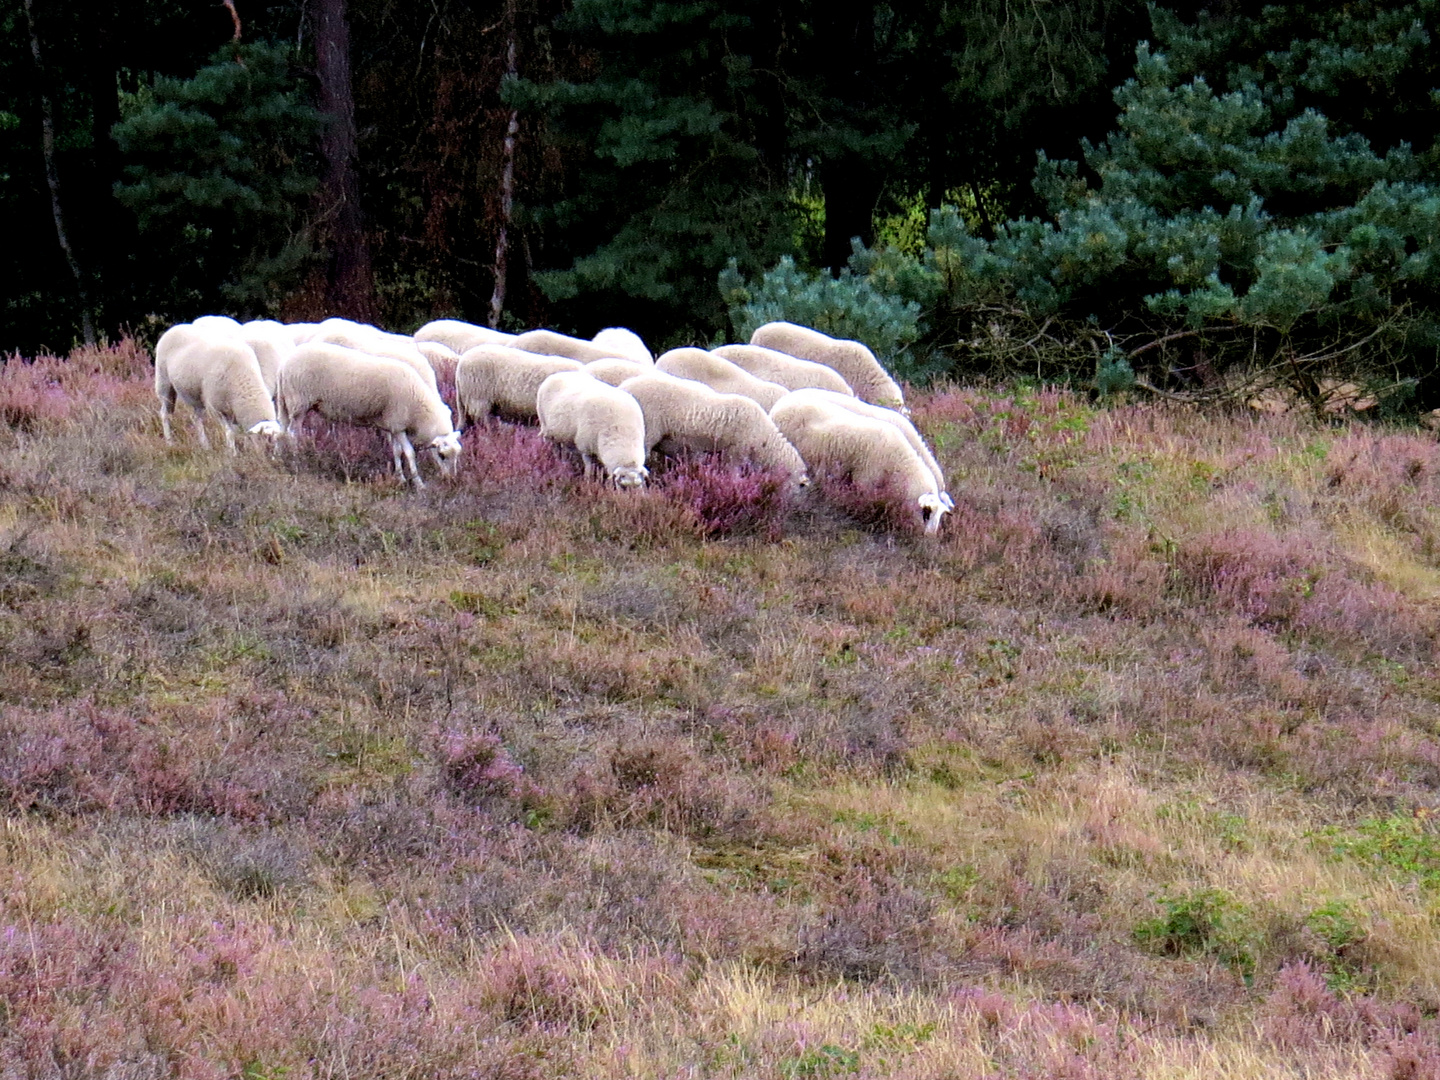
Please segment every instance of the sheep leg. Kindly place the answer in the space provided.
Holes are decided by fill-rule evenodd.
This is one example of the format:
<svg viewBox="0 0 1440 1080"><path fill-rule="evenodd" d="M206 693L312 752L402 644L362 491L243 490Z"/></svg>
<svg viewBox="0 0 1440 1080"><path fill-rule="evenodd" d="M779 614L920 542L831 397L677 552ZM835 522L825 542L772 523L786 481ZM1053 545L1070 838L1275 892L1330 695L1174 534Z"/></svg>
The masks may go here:
<svg viewBox="0 0 1440 1080"><path fill-rule="evenodd" d="M194 412L196 429L199 442L202 448L209 449L210 445L204 422L205 418L205 410L202 408L196 408Z"/></svg>
<svg viewBox="0 0 1440 1080"><path fill-rule="evenodd" d="M392 432L390 435L393 466L396 473L403 481L406 478L402 462L402 452L400 440L401 435Z"/></svg>
<svg viewBox="0 0 1440 1080"><path fill-rule="evenodd" d="M230 423L222 418L222 423L226 445L229 452L232 456L238 455L238 450L234 433L234 429Z"/></svg>
<svg viewBox="0 0 1440 1080"><path fill-rule="evenodd" d="M592 478L596 475L597 465L595 459L591 454L582 451L581 454L584 470L584 475L587 480Z"/></svg>
<svg viewBox="0 0 1440 1080"><path fill-rule="evenodd" d="M405 461L408 465L415 487L419 489L425 486L420 474L413 447L407 433L401 432L398 437Z"/></svg>
<svg viewBox="0 0 1440 1080"><path fill-rule="evenodd" d="M171 424L171 412L173 411L174 401L173 397L168 401L162 398L160 405L160 415L164 440L168 444L173 443L173 434Z"/></svg>

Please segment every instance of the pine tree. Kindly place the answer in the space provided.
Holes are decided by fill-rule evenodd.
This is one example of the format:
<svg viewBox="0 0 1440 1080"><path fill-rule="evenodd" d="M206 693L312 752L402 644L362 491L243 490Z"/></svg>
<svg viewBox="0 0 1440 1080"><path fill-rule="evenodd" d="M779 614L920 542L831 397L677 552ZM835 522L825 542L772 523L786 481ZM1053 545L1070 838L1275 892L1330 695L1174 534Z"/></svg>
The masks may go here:
<svg viewBox="0 0 1440 1080"><path fill-rule="evenodd" d="M319 171L315 148L322 117L308 101L293 70L290 48L260 43L225 47L190 79L161 77L125 102L125 117L114 131L126 165L115 195L137 216L144 248L137 258L158 310L182 316L220 309L254 314L274 309L284 290L295 282L310 251L302 220Z"/></svg>

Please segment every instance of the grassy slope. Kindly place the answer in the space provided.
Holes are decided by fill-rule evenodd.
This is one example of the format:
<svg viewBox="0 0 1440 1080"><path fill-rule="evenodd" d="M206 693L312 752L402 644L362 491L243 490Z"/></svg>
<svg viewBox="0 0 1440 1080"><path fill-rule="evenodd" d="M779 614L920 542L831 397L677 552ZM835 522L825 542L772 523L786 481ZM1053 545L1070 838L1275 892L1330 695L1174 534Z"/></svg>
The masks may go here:
<svg viewBox="0 0 1440 1080"><path fill-rule="evenodd" d="M492 431L456 483L409 494L383 474L385 453L368 434L333 433L282 463L161 442L144 357L128 344L0 373L0 1074L42 1076L1167 1076L1433 1076L1440 1067L1440 842L1428 824L1440 778L1436 599L1440 592L1440 447L1412 432L1144 408L1099 411L1063 394L940 393L916 402L916 419L938 445L958 506L939 541L860 530L832 512L795 511L779 539L709 539L671 491L622 496L580 482L531 432Z"/></svg>

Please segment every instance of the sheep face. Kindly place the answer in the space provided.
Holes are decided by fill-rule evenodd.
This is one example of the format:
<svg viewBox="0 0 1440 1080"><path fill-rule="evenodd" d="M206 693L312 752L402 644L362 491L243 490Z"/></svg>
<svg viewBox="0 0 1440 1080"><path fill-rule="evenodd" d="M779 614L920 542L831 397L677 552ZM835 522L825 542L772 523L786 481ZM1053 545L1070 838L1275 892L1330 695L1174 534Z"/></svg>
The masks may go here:
<svg viewBox="0 0 1440 1080"><path fill-rule="evenodd" d="M612 470L611 476L618 489L630 489L644 487L649 474L648 470L643 466L634 467L620 466Z"/></svg>
<svg viewBox="0 0 1440 1080"><path fill-rule="evenodd" d="M452 431L435 439L425 448L431 451L443 473L451 476L456 470L461 449L461 437L459 432Z"/></svg>
<svg viewBox="0 0 1440 1080"><path fill-rule="evenodd" d="M917 501L927 536L938 534L943 516L949 511L942 501L940 496L932 493L925 493L918 497Z"/></svg>

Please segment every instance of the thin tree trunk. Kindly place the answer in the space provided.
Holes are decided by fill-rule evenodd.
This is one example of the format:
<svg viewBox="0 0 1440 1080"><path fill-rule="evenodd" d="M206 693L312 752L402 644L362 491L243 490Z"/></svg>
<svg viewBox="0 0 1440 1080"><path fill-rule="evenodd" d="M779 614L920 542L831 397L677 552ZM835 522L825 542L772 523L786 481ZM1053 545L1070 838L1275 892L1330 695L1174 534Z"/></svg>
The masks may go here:
<svg viewBox="0 0 1440 1080"><path fill-rule="evenodd" d="M327 166L321 193L322 214L330 255L326 278L325 300L327 313L368 322L375 322L376 312L372 267L361 207L357 157L357 139L350 61L350 38L346 0L313 0L316 50L321 109L329 117L320 145Z"/></svg>
<svg viewBox="0 0 1440 1080"><path fill-rule="evenodd" d="M514 170L516 143L519 126L517 109L511 109L502 150L502 165L500 185L500 208L494 265L494 287L490 305L489 326L498 328L505 301L508 273L509 231L513 216ZM507 4L509 19L507 57L507 75L512 78L518 76L516 10L513 1Z"/></svg>
<svg viewBox="0 0 1440 1080"><path fill-rule="evenodd" d="M23 0L29 32L31 51L36 71L41 107L42 131L42 148L47 182L59 246L75 282L79 302L83 338L87 345L94 345L96 340L92 311L83 273L69 241L62 210L54 146L55 141L53 106L46 88L46 79L41 50L32 8L32 0Z"/></svg>

